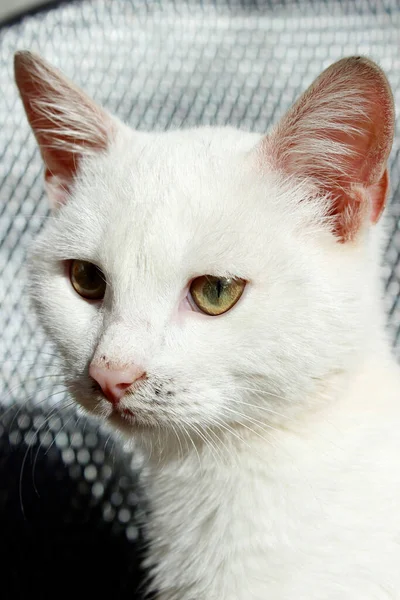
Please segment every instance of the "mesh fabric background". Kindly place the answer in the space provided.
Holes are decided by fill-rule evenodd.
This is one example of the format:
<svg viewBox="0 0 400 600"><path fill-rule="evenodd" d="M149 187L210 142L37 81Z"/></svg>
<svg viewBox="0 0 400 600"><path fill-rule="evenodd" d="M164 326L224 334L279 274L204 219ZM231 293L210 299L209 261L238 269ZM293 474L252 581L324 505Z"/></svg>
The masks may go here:
<svg viewBox="0 0 400 600"><path fill-rule="evenodd" d="M106 477L94 453L105 446L105 438L94 426L77 418L74 413L57 411L67 401L58 376L59 371L54 351L39 331L28 307L24 286L30 274L24 271L24 259L28 245L49 214L43 192L42 165L13 82L12 71L13 53L18 49L27 48L38 52L55 64L99 102L134 127L141 129L162 129L204 124L232 125L265 132L324 68L345 55L365 54L377 61L386 71L393 89L398 113L400 106L400 8L397 0L284 0L278 1L198 0L83 0L59 5L0 28L1 95L0 106L0 398L4 408L0 432L7 436L7 448L32 447L57 448L56 462L76 481L85 483L86 487L74 491L74 498L83 494L99 503L101 519L118 521L127 532L134 515L120 512L129 506L128 493L115 481L118 502L110 501L113 491L105 492ZM400 314L399 294L400 286L400 131L398 127L390 162L392 198L387 217L389 239L385 252L385 295L390 336L399 356ZM7 503L9 491L4 486L1 498ZM92 436L88 444L83 429ZM105 464L110 455L105 450ZM7 410L6 405L20 407Z"/></svg>

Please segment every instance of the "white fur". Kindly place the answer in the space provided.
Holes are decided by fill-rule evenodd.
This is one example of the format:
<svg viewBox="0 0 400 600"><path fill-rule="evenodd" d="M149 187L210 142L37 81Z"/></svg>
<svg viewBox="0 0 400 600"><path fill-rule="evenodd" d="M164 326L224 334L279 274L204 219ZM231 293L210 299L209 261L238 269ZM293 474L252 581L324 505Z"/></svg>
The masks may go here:
<svg viewBox="0 0 400 600"><path fill-rule="evenodd" d="M62 74L42 60L37 60L36 55L24 52L25 61L28 63L25 67L23 84L34 87L37 91L30 99L36 121L35 132L39 139L43 137L45 141L41 149L46 151L50 149L61 150L78 155L92 155L106 144L109 131L109 123L106 114L78 88Z"/></svg>
<svg viewBox="0 0 400 600"><path fill-rule="evenodd" d="M98 416L109 418L112 407L92 390L87 372L89 361L104 355L116 366L134 362L144 366L149 379L135 395L126 396L122 403L137 415L138 426L125 426L125 434L134 436L148 458L143 477L152 508L147 562L159 600L387 600L400 598L400 439L399 372L386 343L379 277L381 226L363 228L354 240L343 245L335 238L325 217L327 198L319 197L309 180L300 183L272 169L259 170L259 135L227 129L205 129L144 135L120 126L106 153L84 157L69 201L55 213L38 240L31 258L32 292L43 323L63 355L68 382L80 404ZM249 283L237 306L220 317L208 317L181 306L190 279L203 274L244 277ZM89 304L73 291L62 261L74 258L92 261L102 268L109 284L103 304Z"/></svg>

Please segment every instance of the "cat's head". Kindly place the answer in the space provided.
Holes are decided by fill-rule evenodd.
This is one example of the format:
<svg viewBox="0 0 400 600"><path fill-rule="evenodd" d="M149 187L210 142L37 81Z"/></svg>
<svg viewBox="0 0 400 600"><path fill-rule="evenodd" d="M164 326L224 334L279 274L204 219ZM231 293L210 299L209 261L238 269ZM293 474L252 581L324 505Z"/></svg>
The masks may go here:
<svg viewBox="0 0 400 600"><path fill-rule="evenodd" d="M162 133L141 133L130 129L100 108L43 59L25 52L16 54L16 79L27 114L41 150L52 213L34 247L30 264L31 290L42 322L63 356L68 384L79 404L128 431L189 431L200 436L208 426L225 429L237 424L253 429L257 423L275 422L299 409L325 391L326 382L349 370L365 349L379 315L376 225L384 206L388 189L387 160L392 143L394 112L390 87L381 69L365 58L347 58L329 67L293 106L271 133L265 136L233 130L208 128Z"/></svg>

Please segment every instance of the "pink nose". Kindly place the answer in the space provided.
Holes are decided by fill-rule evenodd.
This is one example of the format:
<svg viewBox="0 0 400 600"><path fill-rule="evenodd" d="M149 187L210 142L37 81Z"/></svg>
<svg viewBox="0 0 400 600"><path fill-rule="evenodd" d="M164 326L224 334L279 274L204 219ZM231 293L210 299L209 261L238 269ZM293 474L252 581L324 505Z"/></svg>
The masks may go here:
<svg viewBox="0 0 400 600"><path fill-rule="evenodd" d="M118 404L128 388L136 381L146 378L146 374L142 368L132 365L123 369L118 369L108 368L91 364L89 368L89 374L100 386L106 398L114 405Z"/></svg>

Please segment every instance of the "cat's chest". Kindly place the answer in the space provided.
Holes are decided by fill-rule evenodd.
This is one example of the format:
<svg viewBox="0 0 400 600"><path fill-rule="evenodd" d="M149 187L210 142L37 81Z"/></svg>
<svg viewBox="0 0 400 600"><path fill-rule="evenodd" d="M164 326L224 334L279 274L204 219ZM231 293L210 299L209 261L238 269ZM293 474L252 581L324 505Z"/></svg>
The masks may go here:
<svg viewBox="0 0 400 600"><path fill-rule="evenodd" d="M151 516L148 531L150 550L147 566L153 571L155 588L167 591L159 596L161 600L255 600L266 600L266 590L273 589L276 582L285 580L289 568L300 565L298 557L307 555L312 536L307 538L306 531L312 519L321 522L317 515L321 513L321 505L308 484L304 484L303 476L291 479L290 485L279 469L266 468L265 461L266 448L263 456L242 454L236 457L236 461L228 465L216 458L200 465L196 456L185 464L168 465L148 477L146 486L150 501Z"/></svg>
<svg viewBox="0 0 400 600"><path fill-rule="evenodd" d="M150 549L147 565L153 575L155 588L161 591L160 600L256 600L280 599L297 600L302 596L308 600L324 597L334 600L369 598L366 587L378 590L383 580L400 586L400 579L394 583L395 561L400 560L400 549L393 531L400 531L400 517L389 513L390 494L383 491L385 482L362 472L354 463L346 473L345 467L316 453L313 460L296 461L296 454L271 469L272 453L266 461L266 448L263 457L240 455L235 464L225 465L219 459L201 464L195 456L186 462L166 465L149 473L146 483L151 511L148 533ZM348 595L336 593L340 582L345 577ZM323 586L319 591L314 582L319 577ZM371 574L367 580L360 577L367 570Z"/></svg>
<svg viewBox="0 0 400 600"><path fill-rule="evenodd" d="M147 490L150 500L151 517L148 532L151 548L147 566L154 569L155 587L159 589L173 590L161 598L185 600L241 598L239 587L259 569L260 556L265 553L268 535L272 533L272 521L264 505L265 499L257 498L254 473L245 473L238 464L236 468L220 465L204 465L194 464L183 467L163 469L156 477L150 477L147 482ZM258 599L257 595L248 594L248 598Z"/></svg>

